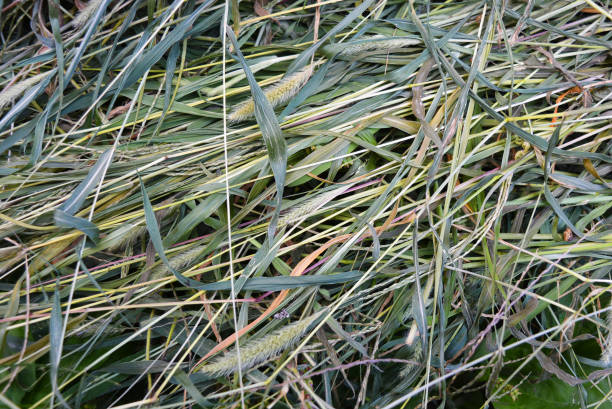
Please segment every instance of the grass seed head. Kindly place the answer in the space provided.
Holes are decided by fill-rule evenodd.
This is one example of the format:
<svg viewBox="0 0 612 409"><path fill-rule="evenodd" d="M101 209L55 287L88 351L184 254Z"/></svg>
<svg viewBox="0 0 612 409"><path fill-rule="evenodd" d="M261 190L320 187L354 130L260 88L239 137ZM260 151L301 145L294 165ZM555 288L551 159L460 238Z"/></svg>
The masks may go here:
<svg viewBox="0 0 612 409"><path fill-rule="evenodd" d="M202 252L205 249L206 245L196 245L180 252L169 259L169 264L174 270L178 270L187 265L191 264ZM157 279L165 277L170 271L164 262L154 267L151 273L151 279Z"/></svg>
<svg viewBox="0 0 612 409"><path fill-rule="evenodd" d="M279 218L278 225L279 228L283 226L300 222L302 219L314 214L316 211L339 195L346 191L350 187L347 185L321 194L319 194L312 198L307 200L299 205L289 209Z"/></svg>
<svg viewBox="0 0 612 409"><path fill-rule="evenodd" d="M251 341L240 347L240 364L242 371L251 368L261 363L294 345L299 340L309 327L322 312L321 311L304 319L284 327L277 331L265 336L260 339ZM224 376L232 373L238 371L239 362L237 350L234 350L219 358L213 362L202 367L199 371L214 376Z"/></svg>
<svg viewBox="0 0 612 409"><path fill-rule="evenodd" d="M307 67L281 80L277 83L268 87L263 90L264 94L272 106L276 107L287 102L296 95L309 79L313 70L312 65ZM254 116L254 101L252 97L238 104L228 116L228 120L233 123L244 121Z"/></svg>
<svg viewBox="0 0 612 409"><path fill-rule="evenodd" d="M421 44L421 40L407 37L394 37L374 36L369 38L361 40L344 43L329 44L323 47L323 52L328 55L334 55L342 57L358 56L365 52L377 51L386 52L390 50Z"/></svg>
<svg viewBox="0 0 612 409"><path fill-rule="evenodd" d="M44 79L50 73L48 72L35 75L24 80L9 86L0 92L0 110L2 110L5 106L10 104L18 98L24 93Z"/></svg>
<svg viewBox="0 0 612 409"><path fill-rule="evenodd" d="M412 358L413 360L420 361L422 360L423 346L420 339L416 339L413 347ZM400 373L400 376L404 378L409 376L413 373L417 366L413 364L407 364L404 368Z"/></svg>
<svg viewBox="0 0 612 409"><path fill-rule="evenodd" d="M101 4L102 4L104 0L93 0L88 3L86 7L81 10L77 15L71 22L74 28L79 29L77 28L82 28L98 9Z"/></svg>
<svg viewBox="0 0 612 409"><path fill-rule="evenodd" d="M127 223L119 229L110 233L108 238L111 244L109 244L108 249L111 250L121 250L126 248L134 244L135 240L143 235L147 230L146 226L134 225Z"/></svg>

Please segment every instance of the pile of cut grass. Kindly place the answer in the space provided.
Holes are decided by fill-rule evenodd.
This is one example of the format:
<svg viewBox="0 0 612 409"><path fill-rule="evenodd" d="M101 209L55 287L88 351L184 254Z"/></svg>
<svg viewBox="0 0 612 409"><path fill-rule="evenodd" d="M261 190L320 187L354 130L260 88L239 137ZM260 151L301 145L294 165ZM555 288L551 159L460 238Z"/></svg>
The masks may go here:
<svg viewBox="0 0 612 409"><path fill-rule="evenodd" d="M243 407L248 408L545 408L612 407L612 290L612 15L607 1L481 0L427 2L414 0L316 1L174 1L94 0L84 3L0 0L0 408L125 408Z"/></svg>

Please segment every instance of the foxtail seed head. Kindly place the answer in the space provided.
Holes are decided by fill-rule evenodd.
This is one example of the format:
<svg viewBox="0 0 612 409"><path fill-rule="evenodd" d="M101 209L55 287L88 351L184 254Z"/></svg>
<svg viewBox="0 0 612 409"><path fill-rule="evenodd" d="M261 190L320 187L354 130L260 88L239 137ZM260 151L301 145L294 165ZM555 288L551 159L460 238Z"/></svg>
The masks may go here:
<svg viewBox="0 0 612 409"><path fill-rule="evenodd" d="M323 206L337 196L345 192L351 185L346 185L341 187L318 195L294 207L289 209L279 217L278 228L290 224L297 224L303 219L312 215Z"/></svg>
<svg viewBox="0 0 612 409"><path fill-rule="evenodd" d="M416 339L415 344L413 349L412 358L415 360L422 361L423 346L420 339ZM404 368L400 373L400 377L409 377L414 372L416 365L412 364L407 364Z"/></svg>
<svg viewBox="0 0 612 409"><path fill-rule="evenodd" d="M142 236L147 230L146 226L133 225L129 223L126 223L114 232L110 233L108 237L109 241L112 240L112 244L108 246L108 250L117 250L124 249L132 245L138 237Z"/></svg>
<svg viewBox="0 0 612 409"><path fill-rule="evenodd" d="M296 95L309 79L313 70L312 65L307 67L281 80L277 83L268 87L263 90L264 94L272 106L276 107L287 102ZM234 123L243 121L254 116L254 109L255 107L253 98L251 97L237 105L228 116L228 120Z"/></svg>
<svg viewBox="0 0 612 409"><path fill-rule="evenodd" d="M174 270L178 270L187 265L191 264L202 252L205 249L206 245L200 245L191 247L173 256L169 260L169 264ZM157 279L165 277L170 271L165 263L161 263L154 268L151 273L151 279Z"/></svg>
<svg viewBox="0 0 612 409"><path fill-rule="evenodd" d="M413 38L403 37L394 37L375 36L361 40L344 43L329 44L323 47L323 52L328 55L334 55L344 57L357 56L365 52L378 51L385 52L391 50L414 45L421 44L421 40Z"/></svg>
<svg viewBox="0 0 612 409"><path fill-rule="evenodd" d="M269 358L294 345L299 340L316 318L320 316L323 310L295 323L289 325L258 340L251 341L240 347L240 362L236 349L219 358L213 362L202 367L200 371L209 375L218 377L228 375L234 372L238 371L239 361L242 371L251 368L265 361Z"/></svg>
<svg viewBox="0 0 612 409"><path fill-rule="evenodd" d="M7 105L13 102L20 96L32 87L37 84L42 80L51 73L48 72L35 75L24 80L14 84L4 89L0 94L0 111Z"/></svg>
<svg viewBox="0 0 612 409"><path fill-rule="evenodd" d="M72 21L71 23L76 29L83 27L91 17L96 11L104 0L93 0L88 3L86 7L82 9Z"/></svg>

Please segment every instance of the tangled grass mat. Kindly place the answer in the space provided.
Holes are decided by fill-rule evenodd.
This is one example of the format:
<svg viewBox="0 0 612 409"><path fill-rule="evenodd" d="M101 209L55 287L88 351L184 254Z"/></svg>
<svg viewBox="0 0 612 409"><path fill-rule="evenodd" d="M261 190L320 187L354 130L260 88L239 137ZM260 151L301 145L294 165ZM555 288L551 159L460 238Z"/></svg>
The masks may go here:
<svg viewBox="0 0 612 409"><path fill-rule="evenodd" d="M612 408L612 209L612 8L608 0L468 0L464 1L380 0L227 0L99 0L83 1L0 0L0 407L5 408L533 408Z"/></svg>

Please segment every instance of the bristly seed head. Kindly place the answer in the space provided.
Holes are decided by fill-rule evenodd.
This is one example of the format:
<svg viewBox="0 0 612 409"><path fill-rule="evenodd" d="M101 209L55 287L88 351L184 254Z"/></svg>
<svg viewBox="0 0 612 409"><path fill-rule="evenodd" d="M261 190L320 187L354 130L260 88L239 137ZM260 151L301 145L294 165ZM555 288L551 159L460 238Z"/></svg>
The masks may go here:
<svg viewBox="0 0 612 409"><path fill-rule="evenodd" d="M412 353L412 359L418 361L422 361L423 346L420 339L416 339L415 342ZM404 368L400 373L400 377L404 378L409 376L414 373L416 365L412 364L407 364Z"/></svg>
<svg viewBox="0 0 612 409"><path fill-rule="evenodd" d="M305 68L295 73L284 78L277 83L268 87L263 90L264 94L272 106L276 107L285 103L295 96L308 80L312 74L313 68L311 64ZM254 116L255 108L253 97L251 97L237 105L228 116L228 120L232 123L241 122Z"/></svg>
<svg viewBox="0 0 612 409"><path fill-rule="evenodd" d="M112 244L109 245L108 250L117 250L124 249L132 245L136 239L144 234L147 230L146 226L133 225L129 223L126 223L118 229L109 234L108 239L113 239Z"/></svg>
<svg viewBox="0 0 612 409"><path fill-rule="evenodd" d="M309 327L321 314L324 310L316 313L302 320L284 327L277 331L263 337L257 340L251 341L240 347L240 364L242 371L251 368L265 361L269 358L292 346L299 340ZM213 362L202 367L199 371L214 376L225 376L237 371L239 364L239 358L236 348L234 350L219 358Z"/></svg>
<svg viewBox="0 0 612 409"><path fill-rule="evenodd" d="M0 92L0 111L7 105L13 102L20 96L27 91L32 87L37 84L50 74L50 72L47 72L35 75L24 80L14 84L6 88Z"/></svg>
<svg viewBox="0 0 612 409"><path fill-rule="evenodd" d="M286 225L299 223L303 219L312 215L323 206L350 188L348 184L321 194L319 194L312 198L307 200L299 205L289 209L280 216L278 223L279 228Z"/></svg>
<svg viewBox="0 0 612 409"><path fill-rule="evenodd" d="M169 259L169 264L174 270L178 270L187 265L191 264L202 252L208 245L196 245L175 255ZM152 270L151 275L151 279L157 279L165 277L170 271L167 266L163 263L161 263Z"/></svg>
<svg viewBox="0 0 612 409"><path fill-rule="evenodd" d="M394 37L374 36L365 39L344 43L329 44L323 47L323 52L327 55L335 55L341 57L359 56L361 54L365 52L378 51L384 52L395 49L421 44L423 42L418 39L406 37Z"/></svg>
<svg viewBox="0 0 612 409"><path fill-rule="evenodd" d="M98 9L100 5L105 0L92 0L82 9L72 21L71 24L77 29L83 27Z"/></svg>

